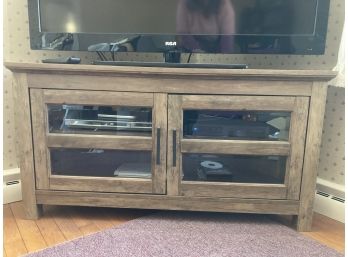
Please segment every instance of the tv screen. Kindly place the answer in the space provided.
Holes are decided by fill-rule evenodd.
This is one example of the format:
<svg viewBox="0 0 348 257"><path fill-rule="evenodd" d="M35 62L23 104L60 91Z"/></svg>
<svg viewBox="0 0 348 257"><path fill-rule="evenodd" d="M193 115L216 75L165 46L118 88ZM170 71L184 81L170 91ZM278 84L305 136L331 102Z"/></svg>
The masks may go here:
<svg viewBox="0 0 348 257"><path fill-rule="evenodd" d="M97 0L29 0L31 47L35 49L78 50L145 52L162 52L172 49L179 49L184 52L214 53L291 54L324 54L329 4L329 0Z"/></svg>

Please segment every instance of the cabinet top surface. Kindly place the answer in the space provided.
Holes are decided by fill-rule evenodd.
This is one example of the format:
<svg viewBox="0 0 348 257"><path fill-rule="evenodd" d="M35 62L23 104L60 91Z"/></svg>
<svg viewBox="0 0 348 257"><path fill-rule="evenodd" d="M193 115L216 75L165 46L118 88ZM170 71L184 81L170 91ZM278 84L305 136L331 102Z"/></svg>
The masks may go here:
<svg viewBox="0 0 348 257"><path fill-rule="evenodd" d="M87 65L77 64L79 65L69 64L53 64L21 63L6 62L5 66L13 72L22 73L37 73L52 74L56 73L65 74L105 75L110 76L126 75L149 76L187 76L192 77L197 76L201 77L207 76L211 78L216 77L216 79L221 78L236 78L255 79L259 78L278 79L301 80L324 81L328 81L334 78L337 74L337 72L329 70L282 70L260 69L218 69L196 68L171 68L165 67L161 68L155 67L143 67L127 66L129 67L115 66Z"/></svg>

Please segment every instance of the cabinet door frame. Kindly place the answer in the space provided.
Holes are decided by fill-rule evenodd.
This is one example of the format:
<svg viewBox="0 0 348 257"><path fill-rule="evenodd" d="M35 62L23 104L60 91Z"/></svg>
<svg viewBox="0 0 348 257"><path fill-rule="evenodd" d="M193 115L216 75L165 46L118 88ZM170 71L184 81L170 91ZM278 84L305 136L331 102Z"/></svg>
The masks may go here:
<svg viewBox="0 0 348 257"><path fill-rule="evenodd" d="M206 196L221 197L253 198L274 199L288 199L297 200L299 199L305 141L309 103L309 97L281 96L244 96L228 95L224 96L212 95L173 95L168 95L168 149L167 166L168 194L192 197L202 197ZM291 112L291 120L288 141L267 141L245 140L232 140L188 139L183 139L183 110L204 110L259 111L286 111ZM284 184L237 183L221 182L181 181L182 167L182 153L242 154L253 155L274 155L287 156L286 169Z"/></svg>
<svg viewBox="0 0 348 257"><path fill-rule="evenodd" d="M167 138L167 110L163 111L167 103L167 95L158 93L144 93L100 91L65 90L43 89L30 89L33 136L36 182L36 189L55 190L84 191L130 193L166 194L166 151L165 153ZM50 133L48 127L48 115L47 104L73 104L96 105L126 106L133 107L148 107L152 108L152 113L153 125L151 137L141 136L100 135ZM50 148L76 148L87 149L91 148L140 151L152 151L151 159L152 163L152 175L151 179L131 178L117 178L113 177L105 178L101 177L63 176L51 174Z"/></svg>

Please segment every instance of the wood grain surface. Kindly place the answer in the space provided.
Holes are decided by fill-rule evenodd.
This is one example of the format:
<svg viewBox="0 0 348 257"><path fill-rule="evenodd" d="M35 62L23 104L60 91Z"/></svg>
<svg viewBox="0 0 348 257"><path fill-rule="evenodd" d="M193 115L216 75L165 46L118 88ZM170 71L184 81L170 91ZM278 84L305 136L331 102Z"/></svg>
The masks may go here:
<svg viewBox="0 0 348 257"><path fill-rule="evenodd" d="M32 232L28 233L23 225L17 226L22 223L24 213L17 213L16 218L13 214L13 210L22 204L22 202L4 205L4 225L3 229L4 235L4 256L11 257L18 257L30 252L40 250L42 246L45 248L85 235L123 224L124 223L135 218L151 214L156 211L150 210L118 209L114 208L78 207L54 206L44 206L44 216L36 221L33 221L36 225L46 244L37 245L31 242L37 242L37 240ZM344 239L344 224L319 214L315 214L313 220L313 231L302 234L343 253L345 244ZM281 216L274 216L276 218ZM26 245L28 245L29 251Z"/></svg>

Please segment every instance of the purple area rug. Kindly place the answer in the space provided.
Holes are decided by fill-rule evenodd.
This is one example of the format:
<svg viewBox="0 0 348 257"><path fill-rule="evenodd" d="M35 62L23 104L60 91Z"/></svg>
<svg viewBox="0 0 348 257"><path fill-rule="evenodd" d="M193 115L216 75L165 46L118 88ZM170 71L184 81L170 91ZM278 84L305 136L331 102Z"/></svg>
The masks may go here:
<svg viewBox="0 0 348 257"><path fill-rule="evenodd" d="M300 234L288 227L271 220L265 215L249 215L189 212L160 212L155 214L130 221L120 226L77 239L34 253L26 255L26 257L126 257L148 257L152 256L161 257L171 256L176 257L283 257L342 257L343 255Z"/></svg>

